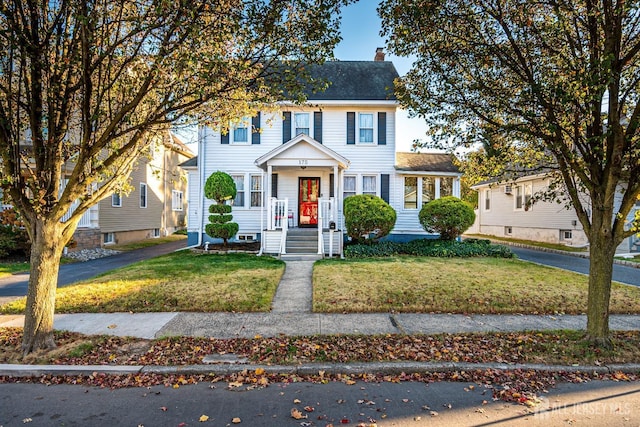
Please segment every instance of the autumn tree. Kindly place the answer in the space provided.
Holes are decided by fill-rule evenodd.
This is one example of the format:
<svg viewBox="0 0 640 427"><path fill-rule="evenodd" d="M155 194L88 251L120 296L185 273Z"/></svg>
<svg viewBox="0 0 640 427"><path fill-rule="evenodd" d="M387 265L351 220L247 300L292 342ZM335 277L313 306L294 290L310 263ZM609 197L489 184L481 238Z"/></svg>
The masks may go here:
<svg viewBox="0 0 640 427"><path fill-rule="evenodd" d="M430 126L431 143L446 146L470 145L478 141L482 132L490 132L517 159L553 166L590 242L590 267L587 316L587 338L595 344L609 346L609 306L613 259L616 248L625 238L632 235L639 222L629 224L626 220L640 192L640 92L640 13L638 1L545 0L537 1L472 0L383 0L379 8L390 49L395 54L416 57L413 68L399 83L399 100L415 114L425 118Z"/></svg>
<svg viewBox="0 0 640 427"><path fill-rule="evenodd" d="M7 0L0 2L0 127L1 183L4 196L21 214L32 242L31 265L22 351L26 354L34 349L54 347L53 320L59 258L66 243L70 240L82 215L93 205L115 191L126 190L128 176L141 152L145 150L154 136L171 126L195 120L226 129L230 119L250 115L286 91L289 99L303 100L303 84L320 87L325 83L309 81L306 65L331 57L334 46L340 39L338 30L340 7L352 0L57 0L38 1ZM60 221L75 201L80 202L67 221Z"/></svg>

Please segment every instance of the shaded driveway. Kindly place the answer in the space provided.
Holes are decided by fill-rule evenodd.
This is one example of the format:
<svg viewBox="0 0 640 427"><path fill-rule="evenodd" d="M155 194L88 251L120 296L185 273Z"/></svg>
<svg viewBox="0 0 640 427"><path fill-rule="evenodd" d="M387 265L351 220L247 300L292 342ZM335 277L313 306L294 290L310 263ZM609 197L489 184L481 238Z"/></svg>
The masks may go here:
<svg viewBox="0 0 640 427"><path fill-rule="evenodd" d="M186 247L186 239L176 241L140 249L124 252L119 254L84 262L80 262L61 265L59 270L58 281L58 287L62 287L76 282L88 279L100 274L129 265L136 262L173 252ZM0 297L20 297L26 295L29 275L28 273L21 273L0 279Z"/></svg>
<svg viewBox="0 0 640 427"><path fill-rule="evenodd" d="M567 255L511 246L511 250L517 255L519 259L545 265L572 271L588 275L589 273L589 259L571 255ZM636 286L640 286L640 269L618 264L614 264L613 273L613 280L618 282Z"/></svg>

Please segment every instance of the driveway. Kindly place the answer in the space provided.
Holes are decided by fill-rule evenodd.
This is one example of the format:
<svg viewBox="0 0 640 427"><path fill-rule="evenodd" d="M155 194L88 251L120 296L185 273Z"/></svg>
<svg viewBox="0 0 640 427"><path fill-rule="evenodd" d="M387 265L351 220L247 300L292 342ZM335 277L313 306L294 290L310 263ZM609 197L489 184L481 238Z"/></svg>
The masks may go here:
<svg viewBox="0 0 640 427"><path fill-rule="evenodd" d="M62 287L76 282L88 279L105 272L123 267L139 261L170 253L186 247L186 239L177 241L121 253L116 255L88 261L61 265L59 270L58 281L58 287ZM29 275L28 273L22 273L0 279L0 304L7 301L7 297L20 297L26 295Z"/></svg>
<svg viewBox="0 0 640 427"><path fill-rule="evenodd" d="M588 275L589 273L589 259L570 255L566 255L516 247L511 247L512 251L517 255L519 259L545 265L572 271ZM614 264L613 275L613 280L618 282L640 287L640 269L626 266L618 264Z"/></svg>

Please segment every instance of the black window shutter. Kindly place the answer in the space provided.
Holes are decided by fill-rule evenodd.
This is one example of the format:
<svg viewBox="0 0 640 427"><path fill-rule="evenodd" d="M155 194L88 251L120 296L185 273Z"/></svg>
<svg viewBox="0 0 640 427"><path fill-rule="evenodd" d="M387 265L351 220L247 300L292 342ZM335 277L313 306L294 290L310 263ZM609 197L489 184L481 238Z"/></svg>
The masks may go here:
<svg viewBox="0 0 640 427"><path fill-rule="evenodd" d="M334 187L335 185L335 177L333 173L332 172L329 176L330 193L329 197L335 197Z"/></svg>
<svg viewBox="0 0 640 427"><path fill-rule="evenodd" d="M221 134L221 144L229 144L229 132L231 132L231 130L229 130L228 133L224 134Z"/></svg>
<svg viewBox="0 0 640 427"><path fill-rule="evenodd" d="M355 112L347 112L347 144L355 144Z"/></svg>
<svg viewBox="0 0 640 427"><path fill-rule="evenodd" d="M291 128L292 124L291 119L291 112L284 112L283 115L284 116L283 123L283 144L287 142L291 139Z"/></svg>
<svg viewBox="0 0 640 427"><path fill-rule="evenodd" d="M317 111L315 112L314 113L314 139L319 142L322 143L322 113L321 111Z"/></svg>
<svg viewBox="0 0 640 427"><path fill-rule="evenodd" d="M378 112L378 145L386 145L386 112Z"/></svg>
<svg viewBox="0 0 640 427"><path fill-rule="evenodd" d="M388 174L381 174L381 192L380 190L381 197L385 202L389 203L390 190L389 189L389 183L390 175Z"/></svg>
<svg viewBox="0 0 640 427"><path fill-rule="evenodd" d="M272 180L271 197L273 197L277 198L278 178L278 174L272 174Z"/></svg>
<svg viewBox="0 0 640 427"><path fill-rule="evenodd" d="M257 115L252 118L252 144L260 144L260 135L261 137L260 129L261 113L259 112L258 111Z"/></svg>

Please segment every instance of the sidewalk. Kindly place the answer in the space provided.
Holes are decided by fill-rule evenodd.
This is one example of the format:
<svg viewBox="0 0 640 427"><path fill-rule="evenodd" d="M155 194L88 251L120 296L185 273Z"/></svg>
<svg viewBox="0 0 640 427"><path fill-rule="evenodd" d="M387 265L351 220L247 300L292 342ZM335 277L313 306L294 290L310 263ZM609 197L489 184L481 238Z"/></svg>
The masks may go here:
<svg viewBox="0 0 640 427"><path fill-rule="evenodd" d="M550 330L565 329L582 330L586 328L586 315L480 315L411 313L404 314L394 313L324 314L311 312L313 258L285 258L286 268L274 299L271 313L190 313L186 312L166 313L101 313L59 314L55 316L55 328L87 334L99 334L119 336L130 336L149 339L170 336L188 336L224 338L245 338L282 336L352 334L372 335L391 334L420 334L517 331L522 330ZM611 330L640 330L640 315L613 315L610 319ZM24 317L20 315L2 315L0 319L0 327L23 326ZM0 365L0 370L6 374L13 365ZM104 367L106 372L111 372L118 367ZM31 372L35 366L21 368ZM173 368L184 372L187 367ZM636 372L640 367L628 367Z"/></svg>

